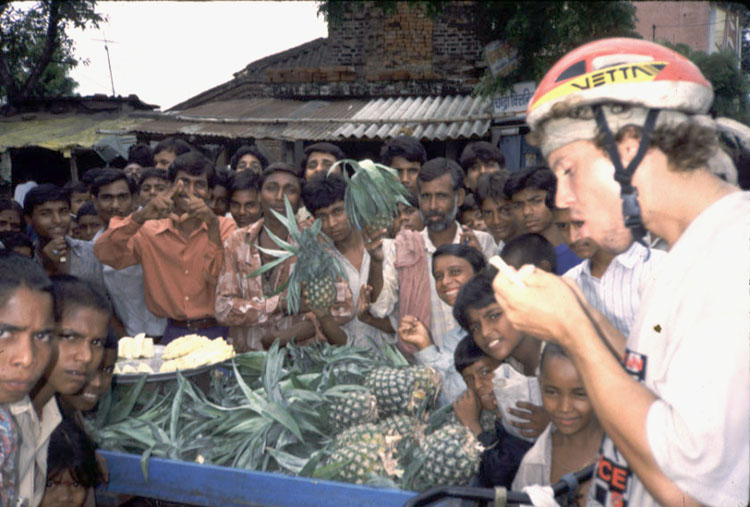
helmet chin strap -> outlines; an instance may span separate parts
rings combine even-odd
[[[615,168],[614,178],[620,184],[623,215],[625,225],[631,230],[634,240],[648,248],[644,239],[647,232],[642,220],[641,211],[638,201],[638,191],[632,184],[632,176],[645,155],[649,146],[651,134],[654,128],[659,113],[659,109],[650,109],[642,129],[641,138],[637,153],[629,163],[627,167],[623,166],[614,136],[608,125],[603,109],[600,104],[593,106],[597,125],[603,134],[604,146]]]

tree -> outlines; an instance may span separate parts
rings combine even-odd
[[[673,44],[661,40],[660,43],[684,55],[697,65],[703,74],[712,84],[714,91],[714,99],[711,110],[712,114],[731,118],[750,125],[750,106],[748,102],[748,93],[750,93],[750,84],[740,68],[737,55],[730,50],[726,50],[709,54],[703,51],[695,51],[685,44]]]
[[[20,7],[5,2],[0,8],[0,100],[4,99],[9,105],[31,97],[42,97],[72,94],[77,84],[66,74],[80,62],[74,55],[74,43],[65,33],[68,28],[74,27],[78,28],[97,27],[104,18],[95,11],[96,0],[41,0],[34,5]]]
[[[479,38],[485,44],[495,40],[504,41],[518,51],[518,62],[514,69],[504,76],[494,77],[487,71],[474,91],[481,95],[490,96],[507,89],[517,82],[531,80],[538,82],[555,62],[571,50],[587,42],[606,37],[640,37],[635,30],[636,24],[635,8],[630,1],[595,2],[547,1],[519,2],[489,1],[475,4],[478,11],[476,16]]]

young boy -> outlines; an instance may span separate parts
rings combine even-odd
[[[551,423],[524,457],[512,485],[515,491],[534,484],[544,486],[556,483],[564,475],[575,472],[591,464],[596,460],[603,433],[583,383],[572,361],[558,344],[548,343],[542,353],[539,378],[544,408],[550,418]],[[586,481],[577,491],[577,498],[585,497],[590,481]]]
[[[539,363],[541,343],[537,338],[521,333],[514,329],[496,301],[491,286],[497,270],[488,267],[468,281],[458,294],[453,311],[458,324],[469,332],[476,344],[489,356],[499,361],[505,361],[519,372],[527,376],[536,376]],[[546,268],[553,269],[555,262],[554,248],[539,235],[522,235],[504,247],[501,257],[512,266],[528,264],[533,264],[541,269]],[[528,421],[522,422],[511,420],[507,421],[513,426],[519,429],[521,435],[528,438],[536,438],[548,424],[549,420],[541,407],[525,401],[518,401],[515,408],[509,408],[510,415]]]
[[[161,141],[154,147],[153,152],[154,165],[158,169],[162,169],[167,170],[171,164],[179,155],[183,155],[193,150],[193,147],[185,141],[178,138],[168,137]]]
[[[262,215],[260,197],[261,178],[254,170],[244,170],[234,174],[229,191],[229,210],[238,228],[246,227],[260,219]]]
[[[344,201],[347,183],[343,176],[336,174],[317,174],[303,185],[301,197],[304,204],[314,218],[322,222],[322,230],[333,242],[335,249],[332,253],[339,261],[344,269],[353,300],[357,300],[363,287],[367,284],[367,279],[370,268],[370,255],[365,248],[362,233],[349,224]],[[378,319],[364,311],[361,316],[356,316],[341,327],[347,335],[347,344],[362,347],[372,348],[373,344],[396,343],[389,319]]]
[[[537,233],[543,235],[555,248],[557,256],[557,267],[556,274],[560,275],[582,261],[565,244],[554,222],[553,210],[557,181],[553,172],[545,167],[533,167],[512,174],[506,183],[504,190],[513,202],[513,209],[517,221],[521,224],[525,233]]]
[[[102,359],[94,374],[79,391],[73,394],[62,394],[59,396],[60,408],[64,416],[77,419],[84,413],[94,410],[102,396],[110,390],[112,384],[114,368],[117,358],[117,339],[113,334],[108,334],[104,344],[104,350]]]
[[[383,164],[393,168],[398,172],[400,182],[412,193],[418,194],[417,179],[420,168],[427,161],[427,154],[425,149],[421,143],[415,138],[407,135],[401,135],[386,142],[381,149],[380,154],[380,159]]]
[[[137,201],[138,206],[143,207],[152,199],[158,195],[166,192],[170,185],[168,179],[166,170],[151,167],[145,169],[142,173],[138,181],[137,190]]]
[[[470,336],[466,336],[458,344],[455,351],[455,368],[462,376],[468,388],[453,404],[454,411],[459,421],[467,427],[485,447],[482,457],[478,475],[480,487],[493,487],[498,486],[509,487],[515,476],[522,458],[532,444],[511,435],[504,429],[493,390],[493,372],[502,362],[487,355],[478,347]],[[496,414],[494,429],[485,431],[479,422],[483,410]]]
[[[478,180],[476,196],[487,231],[493,236],[500,250],[509,241],[522,233],[521,228],[514,215],[512,200],[505,194],[504,187],[508,177],[503,172],[493,172],[488,174],[482,174]]]
[[[226,216],[229,209],[229,194],[232,183],[232,173],[225,169],[217,168],[215,172],[214,184],[211,193],[210,206],[216,216]]]
[[[402,229],[417,231],[424,229],[424,222],[420,212],[418,199],[415,194],[410,193],[405,197],[409,204],[397,203],[398,213],[397,217],[394,219],[392,235],[395,238]]]
[[[296,256],[277,265],[265,275],[254,277],[248,276],[264,264],[272,261],[273,257],[263,253],[259,248],[274,249],[280,248],[266,231],[271,232],[281,239],[287,240],[289,233],[284,224],[278,220],[271,210],[284,214],[286,197],[294,210],[299,209],[301,186],[298,170],[289,164],[278,162],[270,165],[264,170],[261,182],[261,204],[263,211],[263,218],[252,224],[233,232],[224,243],[223,260],[216,289],[215,312],[218,321],[230,327],[228,336],[238,352],[268,348],[277,340],[281,346],[293,339],[302,342],[315,338],[339,344],[346,344],[347,337],[339,325],[351,319],[354,305],[348,285],[344,282],[337,283],[337,299],[324,316],[318,317],[312,312],[288,315],[285,301],[286,291],[277,291],[286,283],[296,260]]]
[[[30,259],[8,251],[0,251],[0,333],[2,344],[0,356],[0,505],[15,505],[19,495],[32,499],[34,490],[20,490],[22,472],[34,468],[36,454],[29,452],[19,454],[23,434],[23,444],[35,448],[33,424],[39,422],[28,395],[47,367],[56,349],[52,283],[39,265]],[[51,433],[59,419],[59,413],[57,418],[52,415],[44,421],[46,432]],[[46,470],[40,470],[39,479],[43,485]],[[46,459],[46,447],[38,454]]]
[[[92,201],[87,201],[77,210],[75,222],[76,222],[74,238],[84,241],[91,241],[97,233],[104,225],[94,204]]]

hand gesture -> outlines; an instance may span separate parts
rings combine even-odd
[[[372,286],[365,284],[363,284],[360,289],[360,291],[356,303],[356,314],[358,319],[362,320],[367,319],[372,301],[371,302]]]
[[[52,238],[42,250],[44,256],[56,265],[60,265],[66,263],[69,257],[68,252],[69,248],[63,236]]]
[[[535,438],[539,436],[545,429],[550,421],[549,416],[542,406],[538,406],[524,401],[520,401],[516,403],[517,409],[509,408],[508,412],[513,416],[520,419],[523,419],[527,422],[522,422],[510,420],[511,425],[519,429],[521,434],[526,437]]]
[[[585,304],[585,298],[575,283],[569,280],[530,266],[523,266],[517,273],[524,284],[518,284],[501,271],[494,277],[493,288],[496,299],[515,329],[527,334],[557,342],[568,348],[568,340],[576,338],[577,334],[572,327],[586,319],[579,300]]]
[[[183,191],[183,184],[180,180],[176,185],[164,192],[157,195],[153,198],[142,208],[132,214],[133,220],[140,224],[148,220],[156,220],[168,217],[174,209],[174,198]]]
[[[365,228],[363,232],[364,245],[373,261],[379,262],[383,262],[384,256],[382,247],[383,241],[387,236],[387,229],[373,230]]]
[[[187,203],[188,207],[187,216],[196,218],[205,223],[208,224],[218,219],[217,218],[213,211],[203,199],[195,195],[189,195]]]
[[[473,230],[466,226],[462,226],[460,233],[460,240],[461,244],[472,247],[482,252],[481,246],[479,243]]]
[[[416,346],[421,350],[431,345],[432,341],[428,330],[421,321],[415,317],[410,315],[406,315],[402,319],[398,328],[398,334],[404,342],[410,343]]]
[[[482,408],[479,400],[472,389],[466,389],[453,404],[454,411],[459,421],[471,431],[475,436],[480,434],[483,431],[480,423],[480,416]]]

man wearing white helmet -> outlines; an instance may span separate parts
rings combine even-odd
[[[750,310],[750,195],[714,175],[718,161],[722,161],[712,120],[705,116],[713,99],[712,87],[695,66],[679,54],[651,42],[628,39],[606,39],[584,45],[562,58],[545,76],[530,103],[527,118],[535,140],[558,178],[557,207],[568,207],[586,224],[584,233],[609,252],[618,254],[649,231],[665,239],[670,251],[651,281],[642,287],[642,303],[629,337],[624,337],[588,304],[575,284],[545,272],[522,269],[523,285],[501,273],[493,284],[498,302],[518,330],[558,342],[571,354],[606,433],[589,492],[589,505],[748,505],[750,466],[750,402],[749,398]]]

